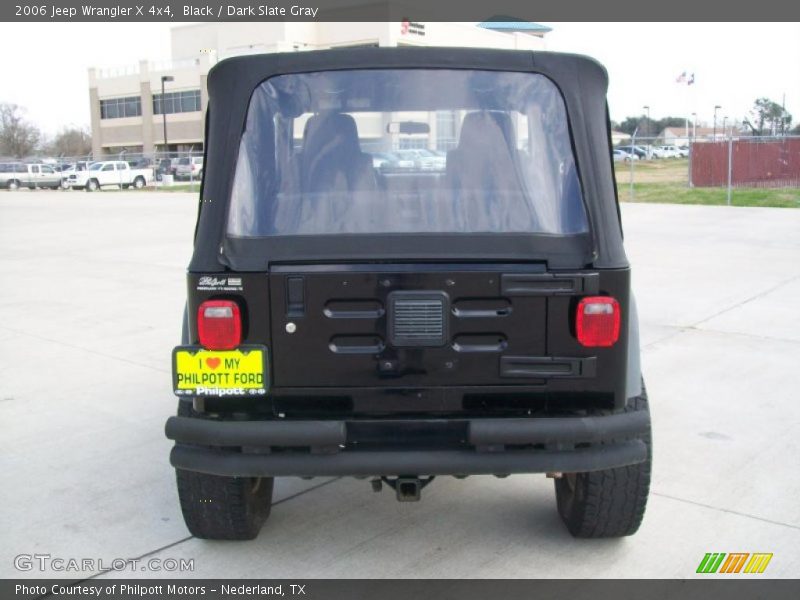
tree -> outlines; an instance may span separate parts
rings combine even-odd
[[[785,110],[781,105],[765,97],[756,99],[753,107],[743,121],[752,131],[753,135],[775,135],[785,133],[791,125],[792,121],[792,115]]]
[[[61,157],[68,156],[84,156],[89,154],[92,149],[92,142],[91,135],[84,129],[73,127],[65,127],[50,141],[44,147],[45,152],[48,154]]]
[[[799,124],[790,132],[794,135],[800,135],[800,124]]]
[[[638,126],[638,136],[654,137],[658,135],[667,127],[684,127],[686,122],[686,117],[671,117],[671,116],[656,120],[652,119],[648,120],[646,116],[629,116],[619,124],[618,130],[631,135]]]
[[[619,124],[619,130],[627,134],[632,135],[637,128],[642,129],[641,125],[644,120],[647,120],[643,117],[631,117],[629,116],[623,121]]]
[[[11,156],[21,158],[29,155],[35,151],[41,138],[40,130],[24,118],[24,109],[15,104],[5,103],[0,103],[0,155]]]

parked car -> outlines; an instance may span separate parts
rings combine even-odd
[[[615,162],[623,161],[627,162],[636,161],[640,160],[638,154],[632,154],[624,151],[620,149],[613,149],[613,158]]]
[[[135,169],[140,168],[145,168],[152,167],[153,163],[152,159],[145,157],[141,157],[136,159],[128,160],[127,161],[130,167]]]
[[[203,156],[197,156],[195,157],[183,157],[178,159],[175,169],[175,177],[179,179],[191,179],[198,180],[202,179],[203,173]]]
[[[388,152],[374,152],[371,153],[373,165],[373,168],[377,169],[381,169],[385,165],[396,159],[395,156]]]
[[[649,147],[645,147],[636,145],[626,145],[622,146],[618,146],[614,149],[620,150],[630,155],[636,156],[640,159],[645,160],[653,158]]]
[[[70,176],[79,172],[86,171],[91,163],[87,161],[78,161],[75,163],[63,164],[60,171],[61,179],[61,186],[64,190],[70,188]]]
[[[171,159],[167,158],[163,158],[158,160],[155,167],[155,177],[157,181],[162,181],[164,175],[169,175],[174,176],[174,168]]]
[[[91,164],[86,171],[82,171],[70,174],[68,180],[70,188],[79,189],[85,189],[89,191],[96,191],[108,186],[118,186],[124,189],[131,187],[140,189],[151,183],[153,178],[153,172],[151,168],[137,169],[132,169],[126,161],[99,161]]]
[[[428,171],[444,171],[446,167],[446,157],[428,149],[408,149],[404,150],[399,150],[395,153],[405,159],[413,161],[413,165],[417,170]]]
[[[382,172],[391,173],[411,171],[415,169],[416,163],[415,156],[406,154],[401,150],[387,153],[389,160],[381,164],[380,169]]]
[[[4,162],[0,164],[0,188],[8,189],[13,191],[21,187],[25,177],[27,174],[27,169],[24,164],[17,162]]]
[[[658,158],[676,158],[680,157],[680,153],[672,146],[653,146],[652,149],[653,154]]]
[[[0,167],[0,186],[13,191],[25,186],[31,189],[41,188],[58,189],[61,187],[61,174],[51,166],[44,164],[4,163]]]
[[[679,153],[681,157],[689,157],[690,153],[690,148],[687,146],[677,146],[676,148]]]
[[[180,345],[173,349],[171,366],[178,409],[165,424],[183,517],[192,536],[209,539],[255,538],[271,510],[274,476],[370,478],[374,491],[390,486],[399,501],[416,501],[434,477],[545,473],[554,479],[557,512],[572,536],[589,538],[629,536],[638,530],[647,502],[651,468],[650,413],[640,370],[639,331],[610,159],[605,69],[591,58],[563,54],[461,48],[357,48],[229,58],[217,64],[208,77],[207,175],[197,216]],[[408,173],[379,185],[358,127],[410,111],[457,113],[458,146],[449,152],[442,182],[426,173]],[[516,123],[524,118],[535,135],[525,136],[519,152]],[[305,123],[300,154],[294,154],[292,133]],[[484,510],[503,511],[498,495]],[[335,110],[354,107],[368,119]]]
[[[677,146],[671,145],[666,145],[661,147],[662,152],[664,153],[667,158],[679,158],[683,156],[682,152]]]

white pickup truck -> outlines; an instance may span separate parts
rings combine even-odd
[[[98,190],[105,186],[118,186],[125,190],[131,186],[139,190],[152,182],[153,176],[152,168],[133,169],[126,161],[99,161],[91,164],[87,170],[70,174],[66,182],[71,188],[92,191]]]

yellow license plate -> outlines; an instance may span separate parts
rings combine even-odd
[[[265,346],[243,346],[234,350],[226,351],[207,350],[197,346],[178,346],[173,351],[173,388],[177,395],[235,396],[264,395],[268,389],[267,350]]]

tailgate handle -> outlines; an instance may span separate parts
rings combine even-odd
[[[502,274],[501,279],[501,294],[507,296],[569,295],[592,294],[598,293],[599,287],[599,277],[598,273],[572,274],[543,273],[545,274]]]
[[[544,357],[522,356],[502,356],[500,362],[500,377],[509,377],[556,378],[560,377],[575,378],[584,378],[596,376],[596,357],[590,357],[581,358],[575,357]]]

